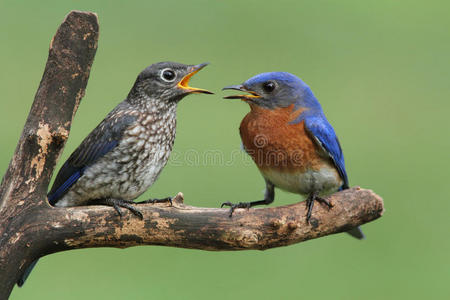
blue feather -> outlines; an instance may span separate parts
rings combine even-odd
[[[339,141],[333,128],[326,118],[324,114],[321,106],[308,85],[295,75],[284,72],[271,72],[257,75],[249,79],[242,84],[242,90],[256,93],[260,97],[256,97],[250,102],[267,109],[286,108],[294,104],[294,111],[301,110],[301,114],[288,124],[298,124],[304,121],[305,130],[309,136],[323,152],[329,156],[342,179],[343,183],[339,188],[339,192],[349,187],[344,158]],[[359,227],[349,230],[349,234],[359,239],[363,239],[364,235]],[[264,88],[267,81],[275,81],[275,88],[268,91]]]
[[[87,139],[78,147],[65,163],[59,171],[52,188],[48,195],[49,204],[54,205],[69,189],[83,174],[86,169],[118,145],[118,140],[101,139],[97,140],[93,139]],[[94,143],[90,142],[94,140],[96,141]]]
[[[341,189],[348,189],[348,179],[345,167],[345,163],[343,153],[338,139],[332,126],[331,126],[321,111],[320,115],[316,113],[314,116],[308,114],[304,119],[305,121],[305,127],[308,132],[314,137],[319,144],[328,154],[331,158],[337,169],[341,177],[344,182]]]
[[[86,169],[117,146],[122,137],[124,130],[137,119],[137,115],[125,114],[120,114],[118,118],[115,112],[126,110],[129,105],[125,100],[117,106],[114,110],[110,112],[104,120],[89,134],[72,154],[59,171],[57,175],[51,190],[48,194],[48,201],[53,205],[72,187],[83,174]]]
[[[59,198],[63,195],[64,195],[67,190],[82,176],[84,169],[84,167],[82,170],[78,170],[73,174],[60,186],[52,193],[49,193],[48,196],[49,204],[54,205]]]

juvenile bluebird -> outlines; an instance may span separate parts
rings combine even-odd
[[[176,111],[178,102],[186,96],[195,93],[213,94],[212,92],[188,86],[190,78],[208,64],[188,65],[171,62],[162,62],[151,65],[140,73],[126,99],[117,105],[106,117],[82,142],[60,169],[57,175],[52,188],[48,194],[48,199],[51,205],[60,207],[88,205],[104,205],[113,206],[121,216],[120,207],[126,208],[142,219],[142,214],[134,205],[134,200],[148,189],[155,181],[166,164],[173,146],[176,130]],[[34,261],[17,284],[22,285],[37,261]],[[156,199],[145,201],[153,203],[172,200],[168,197],[163,199]]]
[[[269,204],[274,201],[276,187],[286,191],[306,196],[307,212],[307,221],[311,218],[314,202],[317,201],[331,207],[330,203],[322,197],[331,193],[349,188],[348,178],[346,173],[344,159],[340,144],[333,128],[327,120],[320,104],[309,87],[299,78],[284,71],[258,74],[239,85],[226,86],[224,90],[231,89],[245,92],[249,94],[229,96],[224,99],[240,99],[248,103],[251,111],[245,116],[240,125],[240,133],[244,148],[256,164],[266,183],[266,190],[264,199],[259,201],[237,203],[225,202],[222,206],[230,206],[230,218],[235,208],[248,208],[258,205]],[[358,227],[347,232],[359,239],[365,238],[362,232]]]

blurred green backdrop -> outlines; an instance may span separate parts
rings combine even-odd
[[[450,156],[449,122],[450,96],[450,4],[446,1],[140,1],[10,1],[0,0],[0,88],[2,95],[0,106],[0,174],[4,173],[14,150],[45,66],[49,42],[63,18],[71,9],[90,10],[98,13],[100,21],[100,40],[87,91],[73,124],[70,137],[58,167],[108,112],[127,95],[138,73],[150,63],[167,60],[189,63],[212,62],[209,66],[194,78],[192,85],[217,91],[215,96],[197,95],[186,98],[179,107],[176,153],[158,181],[141,199],[185,193],[186,202],[193,205],[215,207],[226,200],[241,201],[261,198],[264,183],[255,166],[242,154],[229,161],[240,145],[238,125],[249,108],[243,103],[222,100],[221,86],[241,82],[258,73],[268,71],[287,71],[296,74],[309,84],[321,102],[343,145],[351,184],[373,189],[385,199],[386,213],[381,219],[363,226],[367,239],[361,242],[342,234],[268,251],[210,252],[150,246],[125,249],[90,249],[58,253],[41,259],[25,286],[14,290],[10,299],[373,299],[437,299],[450,297],[450,205],[448,199]],[[202,154],[213,149],[223,151],[225,163],[202,160]],[[299,201],[297,195],[278,192],[275,206]],[[195,153],[200,154],[200,161],[193,160]]]

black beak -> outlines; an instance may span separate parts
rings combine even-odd
[[[246,100],[251,100],[256,98],[260,98],[261,96],[257,94],[257,93],[247,89],[244,85],[240,84],[242,85],[232,85],[224,87],[222,90],[236,90],[248,93],[250,94],[237,95],[233,95],[224,97],[224,99],[240,99],[245,101]]]

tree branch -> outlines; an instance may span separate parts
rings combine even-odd
[[[44,216],[49,209],[46,197],[49,182],[57,160],[68,137],[72,120],[84,93],[97,47],[98,35],[98,23],[96,13],[73,11],[68,14],[50,43],[49,55],[43,76],[15,152],[0,186],[0,218],[1,222],[0,233],[0,299],[7,298],[14,284],[25,268],[33,260],[41,255],[36,251],[42,243],[38,237],[34,237],[24,234],[32,227],[39,228],[40,223],[33,223],[40,217]]]
[[[46,68],[15,153],[0,186],[0,299],[7,298],[17,280],[30,263],[41,256],[60,251],[77,248],[102,247],[127,247],[139,245],[161,245],[208,250],[224,250],[265,249],[288,245],[334,233],[342,232],[380,217],[383,212],[383,200],[371,191],[358,188],[354,188],[331,195],[330,200],[335,206],[330,209],[316,204],[310,224],[305,221],[306,209],[304,202],[286,206],[235,211],[231,219],[228,215],[228,209],[212,208],[201,208],[185,205],[181,194],[177,195],[172,207],[162,204],[139,204],[144,217],[142,221],[126,211],[121,219],[113,208],[98,206],[63,208],[54,208],[48,204],[46,196],[49,182],[57,160],[68,137],[72,120],[85,90],[97,46],[98,34],[97,16],[93,13],[73,11],[63,21],[51,43]]]
[[[383,200],[371,191],[357,187],[333,194],[329,198],[334,207],[330,209],[322,205],[316,205],[309,225],[306,220],[306,207],[305,202],[284,206],[254,209],[237,209],[230,219],[229,209],[193,207],[184,204],[181,192],[174,198],[172,207],[164,204],[142,204],[138,206],[144,217],[142,221],[128,211],[121,219],[113,208],[96,206],[56,209],[50,211],[51,221],[42,220],[47,224],[47,245],[55,245],[47,249],[48,253],[69,249],[99,247],[118,247],[123,248],[139,245],[160,245],[207,250],[234,250],[257,249],[262,250],[275,247],[284,246],[335,233],[344,232],[352,228],[379,218],[383,212]],[[67,228],[77,228],[68,232]]]
[[[97,14],[74,11],[68,14],[50,43],[49,54],[46,67],[16,150],[0,186],[0,204],[4,205],[4,201],[14,201],[36,192],[41,195],[45,195],[56,162],[68,137],[72,120],[85,91],[95,53],[97,48],[98,34]],[[27,195],[23,195],[22,191],[27,191]],[[17,197],[19,193],[22,197]]]

